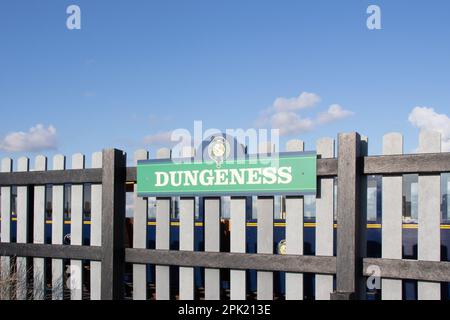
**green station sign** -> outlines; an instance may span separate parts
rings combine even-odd
[[[187,161],[153,160],[139,161],[137,168],[137,188],[138,196],[145,197],[192,196],[238,196],[257,195],[261,196],[280,195],[304,195],[316,193],[316,170],[317,154],[310,152],[288,153],[280,154],[275,157],[248,157],[241,159],[220,162],[216,161],[207,161],[197,162],[193,160]]]

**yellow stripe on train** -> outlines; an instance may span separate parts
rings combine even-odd
[[[418,224],[403,224],[403,229],[418,229]],[[380,229],[382,228],[382,224],[367,224],[367,229]],[[305,224],[304,222],[304,227],[309,228],[315,228],[317,225],[317,223],[310,222],[306,222]],[[275,222],[273,227],[282,227],[280,228],[286,227],[286,223],[284,222]],[[250,222],[245,224],[248,227],[257,227],[257,222]],[[450,229],[450,225],[448,224],[442,224],[440,229]],[[203,227],[204,224],[201,222],[197,222],[196,221],[195,226],[199,227]],[[156,222],[155,221],[151,221],[147,223],[150,226],[156,226]],[[178,226],[181,224],[178,222],[171,222],[171,226]],[[334,228],[337,228],[337,224],[334,224]]]
[[[404,229],[418,229],[418,224],[403,224],[402,227]],[[367,224],[367,229],[382,229],[382,224]],[[304,227],[309,228],[315,228],[318,224],[311,222],[304,223]],[[280,228],[286,227],[286,222],[275,222],[273,227],[282,227]],[[441,224],[440,228],[446,230],[450,229],[450,224]],[[257,227],[257,222],[250,222],[245,225],[248,227]],[[195,225],[197,227],[203,227],[203,222],[196,222]],[[171,226],[180,226],[180,222],[171,222]],[[147,223],[150,226],[155,226],[157,222],[151,221]],[[91,221],[83,221],[83,224],[87,225],[91,225]],[[10,221],[17,221],[17,217],[12,217]],[[46,224],[52,224],[52,220],[46,220]],[[71,224],[71,221],[64,221],[65,225]],[[337,224],[334,224],[334,228],[337,228]],[[1,217],[0,220],[1,222]]]

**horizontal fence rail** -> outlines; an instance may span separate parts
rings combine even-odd
[[[2,243],[0,246],[0,256],[10,256],[27,257],[44,258],[67,259],[81,259],[97,261],[101,261],[103,254],[101,247],[95,247],[68,245],[33,244],[13,243]]]
[[[431,154],[397,155],[364,157],[364,174],[369,175],[375,175],[380,174],[388,175],[392,174],[396,175],[401,174],[430,174],[435,173],[450,172],[450,153],[433,153]]]
[[[164,265],[168,266],[199,267],[222,269],[251,270],[264,271],[280,271],[298,273],[336,274],[336,258],[324,256],[303,256],[285,255],[255,254],[215,252],[199,252],[159,250],[139,249],[126,249],[126,256],[125,260],[130,263]]]
[[[450,282],[450,262],[419,261],[415,260],[397,259],[388,259],[366,258],[363,260],[364,264],[364,270],[370,270],[370,266],[376,266],[380,268],[380,272],[379,276],[390,279],[404,279],[437,282]],[[373,274],[367,271],[363,274],[366,276],[370,276]]]
[[[71,170],[49,171],[20,172],[0,173],[0,185],[5,186],[41,185],[52,184],[58,185],[59,184],[72,184],[95,183],[102,183],[102,169],[73,169]]]

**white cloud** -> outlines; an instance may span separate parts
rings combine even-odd
[[[265,128],[270,127],[273,129],[278,129],[280,135],[285,136],[305,133],[313,130],[318,126],[323,125],[352,116],[354,113],[348,110],[343,109],[340,105],[336,104],[331,105],[327,111],[314,115],[316,116],[307,117],[301,114],[300,111],[309,108],[315,107],[321,100],[318,94],[306,92],[302,92],[295,98],[278,97],[271,106],[262,110],[253,125],[258,128]],[[161,132],[156,134],[150,135],[144,138],[144,143],[150,145],[158,145],[166,147],[170,147],[175,144],[182,147],[185,145],[190,146],[191,142],[189,132],[179,132],[175,131]]]
[[[271,107],[261,111],[255,122],[256,127],[270,127],[274,129],[279,129],[280,135],[284,136],[289,135],[300,134],[314,130],[318,126],[328,124],[351,116],[355,113],[344,109],[338,104],[334,104],[329,107],[327,111],[322,112],[311,118],[302,116],[298,111],[314,106],[321,101],[320,96],[314,93],[302,92],[298,97],[292,98],[277,98]]]
[[[421,130],[430,130],[440,132],[442,136],[442,147],[443,151],[450,151],[450,118],[445,114],[440,114],[436,112],[433,108],[423,107],[418,106],[413,109],[409,115],[408,119],[410,123]]]
[[[46,128],[42,124],[38,124],[31,128],[30,128],[28,132],[12,132],[8,134],[0,140],[0,150],[7,152],[39,152],[49,150],[53,150],[57,149],[57,139],[56,128],[51,125]]]
[[[284,111],[290,111],[299,110],[314,106],[319,103],[321,99],[318,95],[314,93],[303,92],[297,97],[289,98],[281,97],[277,98],[274,102],[272,107],[275,111],[279,112]]]
[[[353,115],[354,113],[350,111],[346,110],[344,110],[341,106],[337,104],[332,104],[326,112],[320,113],[317,120],[317,123],[321,124],[325,124],[329,123],[346,118]]]
[[[313,129],[315,124],[312,119],[306,118],[302,118],[297,114],[293,112],[280,112],[274,114],[271,118],[271,124],[272,128],[275,128],[280,130],[279,132],[281,136],[289,135],[294,134],[299,134],[307,132]]]

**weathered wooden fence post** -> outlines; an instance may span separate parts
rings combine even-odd
[[[358,243],[359,235],[361,206],[360,205],[360,193],[361,179],[363,172],[361,153],[361,136],[357,133],[344,133],[339,135],[338,142],[338,174],[337,207],[337,261],[336,290],[331,297],[334,300],[342,300],[357,299],[359,294],[360,287],[358,283],[362,274],[362,262],[360,258],[360,247]]]
[[[103,253],[101,271],[101,300],[116,300],[123,299],[124,295],[124,251],[125,215],[126,193],[125,187],[126,181],[126,155],[121,151],[114,149],[103,150],[102,199],[102,243]]]

